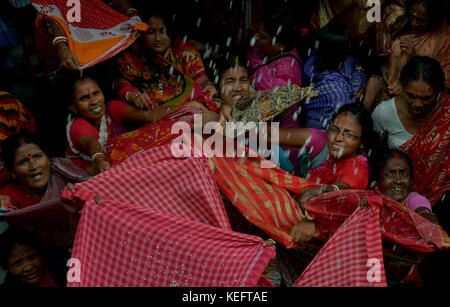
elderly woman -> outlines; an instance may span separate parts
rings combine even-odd
[[[414,167],[413,180],[415,184],[415,190],[429,199],[434,205],[450,187],[448,175],[449,163],[450,136],[448,132],[450,121],[448,114],[450,106],[450,100],[448,95],[444,93],[445,87],[445,77],[441,67],[435,59],[417,56],[411,59],[404,67],[400,76],[400,80],[403,90],[402,94],[388,101],[382,102],[373,112],[374,129],[380,134],[385,134],[390,148],[402,150],[412,159]]]
[[[170,27],[170,19],[162,13],[153,12],[147,17],[142,17],[149,27],[147,34],[143,34],[139,41],[135,43],[132,47],[121,54],[117,59],[118,67],[122,77],[115,83],[115,89],[120,99],[138,107],[151,109],[165,105],[180,105],[192,100],[196,100],[208,105],[211,110],[217,111],[217,107],[211,99],[218,92],[205,72],[205,68],[199,53],[192,44],[174,36]]]
[[[48,196],[51,197],[52,193],[59,194],[64,187],[64,180],[57,174],[50,171],[50,160],[33,136],[29,135],[22,135],[18,134],[8,138],[4,143],[4,148],[3,157],[12,181],[0,190],[0,198],[3,206],[21,208],[30,206],[39,202]]]
[[[30,230],[37,235],[43,245],[70,247],[73,242],[78,217],[78,211],[72,211],[72,203],[62,204],[60,200],[60,196],[69,180],[77,181],[69,173],[58,167],[51,167],[51,161],[39,144],[35,136],[27,134],[17,134],[10,137],[4,142],[2,155],[11,178],[10,182],[4,187],[0,189],[0,207],[4,210],[11,211],[18,210],[39,204],[48,209],[56,208],[60,203],[66,211],[51,211],[51,214],[34,216],[22,215],[7,219],[8,222]]]
[[[412,162],[406,154],[397,150],[386,150],[374,160],[374,174],[376,181],[376,187],[380,192],[394,200],[403,204],[411,210],[421,215],[432,222],[437,223],[437,219],[433,213],[430,201],[421,195],[412,191],[413,184],[412,180],[413,166]]]

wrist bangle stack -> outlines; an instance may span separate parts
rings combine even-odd
[[[104,156],[106,155],[102,152],[98,152],[94,154],[93,154],[91,158],[92,164],[95,164],[95,159],[100,156],[106,157]]]
[[[58,36],[54,38],[53,41],[53,46],[56,46],[59,42],[64,41],[62,42],[68,43],[68,39],[64,36]]]

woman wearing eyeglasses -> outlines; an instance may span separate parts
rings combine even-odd
[[[369,112],[359,105],[351,104],[340,108],[334,117],[328,131],[324,131],[312,128],[279,128],[279,145],[301,146],[300,167],[296,174],[322,185],[317,187],[305,190],[299,195],[300,206],[309,199],[323,193],[347,189],[366,189],[369,179],[370,170],[366,153],[369,148],[369,143],[372,133],[372,120]],[[314,233],[315,229],[315,224],[306,219],[292,228],[291,234],[296,242],[309,241]]]

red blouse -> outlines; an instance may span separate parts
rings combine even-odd
[[[20,209],[31,206],[35,204],[40,202],[40,199],[25,193],[23,187],[17,184],[9,184],[4,187],[0,189],[0,195],[4,195],[10,197],[12,203],[7,205],[8,208],[14,207]]]

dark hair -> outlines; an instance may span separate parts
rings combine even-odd
[[[319,31],[318,38],[319,45],[317,52],[317,58],[315,62],[318,71],[321,72],[325,70],[338,70],[348,54],[350,46],[350,30],[346,25],[333,21],[331,21]]]
[[[80,81],[91,80],[97,83],[100,88],[101,88],[101,86],[94,76],[90,74],[83,72],[83,74],[81,77],[79,72],[72,72],[74,73],[67,74],[66,79],[65,77],[64,82],[62,85],[64,88],[64,92],[63,90],[61,94],[65,96],[61,97],[65,102],[67,106],[74,104],[75,96],[74,97],[75,92],[75,88],[76,86]],[[67,98],[69,97],[70,99]]]
[[[431,86],[437,91],[443,91],[445,88],[445,76],[443,70],[438,61],[432,58],[423,56],[416,56],[411,58],[403,68],[400,75],[400,83],[404,88],[410,81],[419,81],[422,77],[424,81]]]
[[[15,134],[9,137],[3,142],[2,147],[3,147],[2,158],[9,172],[13,170],[14,161],[16,152],[19,148],[25,144],[34,144],[38,146],[43,151],[47,154],[45,149],[41,145],[39,138],[35,135],[27,133],[18,133],[20,134]]]
[[[365,152],[368,154],[372,146],[371,142],[373,133],[373,123],[370,112],[363,107],[359,104],[347,104],[338,109],[337,113],[334,115],[332,123],[336,117],[342,113],[349,112],[356,118],[362,129],[361,143]]]
[[[380,171],[381,173],[382,168],[386,166],[388,160],[396,156],[397,156],[406,161],[410,167],[411,175],[412,177],[413,165],[412,161],[407,154],[398,150],[394,150],[387,147],[384,147],[378,152],[370,159],[372,167],[373,173],[372,171],[372,176],[375,181],[379,181]]]
[[[217,62],[216,65],[218,73],[220,78],[223,73],[230,68],[241,66],[247,69],[248,69],[247,61],[246,61],[244,56],[240,55],[236,55],[228,54],[226,56],[222,56]]]
[[[37,240],[35,239],[34,235],[22,229],[15,226],[10,226],[5,232],[0,235],[0,265],[6,269],[8,260],[12,252],[16,246],[23,245],[27,245],[41,252],[41,247]]]
[[[406,5],[406,11],[408,17],[412,4],[420,4],[426,9],[431,28],[434,29],[438,28],[448,13],[448,0],[407,0]]]
[[[265,29],[271,37],[275,37],[277,42],[279,42],[285,46],[287,51],[293,49],[296,44],[296,41],[299,36],[298,30],[292,10],[285,7],[279,7],[275,12],[271,9],[267,9],[263,11],[261,17],[261,21]]]
[[[171,14],[174,12],[165,4],[155,4],[155,2],[152,2],[150,7],[146,5],[144,9],[139,9],[139,13],[141,18],[143,22],[147,23],[151,17],[156,16],[161,17],[163,21],[167,31],[168,36],[173,40],[175,35],[176,29],[174,23],[174,18],[176,18],[176,14]]]

